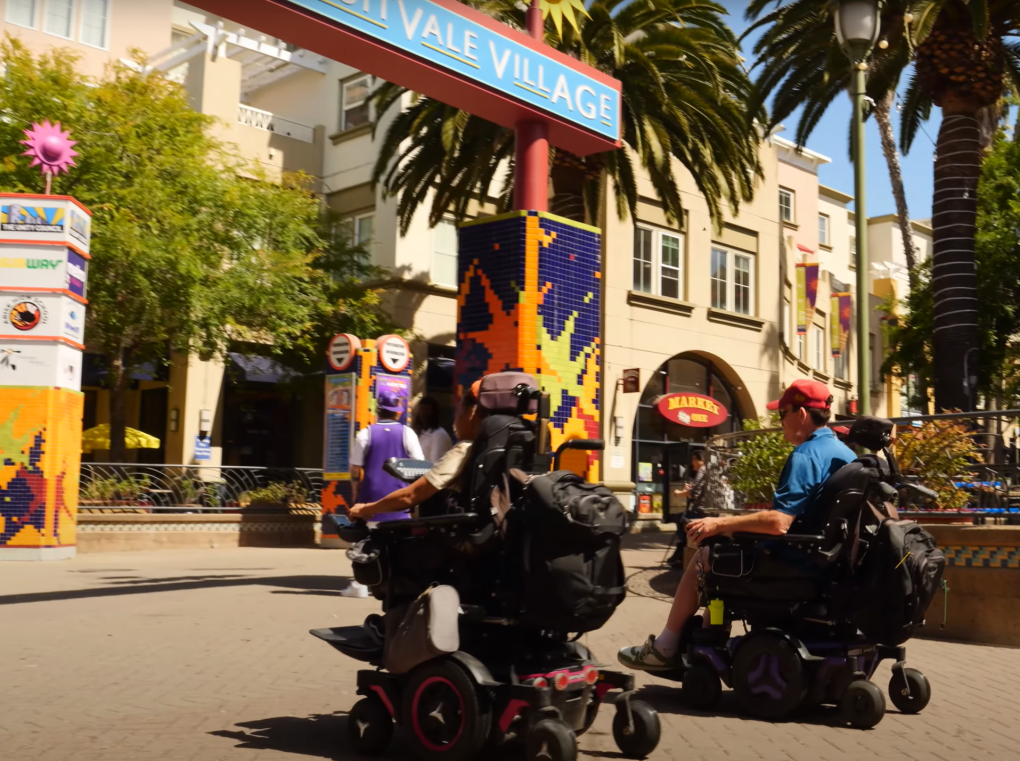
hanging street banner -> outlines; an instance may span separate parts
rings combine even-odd
[[[329,58],[340,58],[348,65],[511,129],[521,121],[536,120],[548,123],[550,143],[582,156],[619,147],[621,120],[620,82],[456,0],[287,0],[264,0],[241,3],[231,0],[198,0],[197,6],[269,34],[286,36],[288,41]]]
[[[838,294],[839,300],[839,345],[841,353],[845,353],[851,328],[852,320],[852,295],[848,292],[843,292]]]
[[[840,343],[839,299],[838,294],[833,294],[830,298],[830,306],[829,325],[831,354],[833,358],[838,358],[842,356],[842,347]]]
[[[808,327],[813,321],[817,301],[819,278],[819,263],[796,263],[796,269],[798,334],[806,336]]]

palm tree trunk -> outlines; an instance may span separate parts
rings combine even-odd
[[[876,103],[874,111],[880,135],[882,148],[887,165],[897,212],[898,222],[903,241],[910,291],[915,291],[917,287],[917,253],[913,240],[911,223],[905,193],[904,185],[894,133],[891,121],[891,107],[895,98],[895,91],[890,91],[887,96]]]
[[[975,242],[977,207],[977,191],[981,162],[980,131],[975,109],[947,96],[942,104],[943,118],[939,133],[934,174],[933,223],[934,234],[932,279],[934,300],[933,364],[936,411],[959,409],[970,411],[974,392],[966,393],[966,374],[976,375],[979,341],[976,283]]]

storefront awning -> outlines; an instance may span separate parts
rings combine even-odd
[[[231,352],[228,357],[243,374],[245,381],[255,383],[268,383],[275,384],[299,376],[300,374],[270,358],[257,355],[250,355]]]

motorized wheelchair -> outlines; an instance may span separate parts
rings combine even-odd
[[[660,730],[658,715],[649,705],[633,698],[634,676],[603,669],[590,651],[567,632],[545,630],[540,622],[522,620],[520,566],[512,555],[518,550],[511,537],[515,513],[529,509],[520,483],[520,475],[550,473],[566,449],[601,450],[601,441],[570,441],[553,454],[547,453],[549,403],[529,375],[504,373],[484,378],[478,403],[487,414],[463,474],[460,493],[456,500],[442,492],[417,510],[417,517],[365,527],[338,516],[336,520],[342,539],[359,543],[355,574],[383,604],[384,616],[373,615],[361,626],[312,630],[313,634],[346,655],[377,668],[358,672],[357,693],[363,697],[348,714],[348,742],[360,754],[378,754],[387,747],[397,724],[419,757],[457,761],[472,758],[487,746],[522,740],[528,759],[575,761],[578,735],[590,728],[608,691],[623,690],[616,700],[613,735],[625,756],[643,758],[657,746]],[[460,598],[459,651],[424,662],[407,673],[395,674],[384,669],[388,620],[433,584],[454,586]],[[392,460],[385,469],[409,484],[428,471],[430,463]]]
[[[918,495],[929,498],[935,495],[920,485],[903,483],[889,448],[893,423],[877,418],[858,418],[848,435],[848,443],[884,455],[864,454],[832,475],[823,486],[819,504],[827,507],[811,522],[795,526],[801,533],[778,536],[738,533],[729,538],[714,537],[704,543],[709,549],[701,590],[702,603],[717,610],[714,625],[703,625],[699,616],[691,619],[682,635],[682,668],[652,675],[682,682],[682,695],[692,707],[709,711],[719,703],[723,684],[730,686],[744,711],[767,720],[782,720],[805,704],[838,704],[843,720],[857,728],[873,728],[886,713],[885,696],[871,680],[882,660],[894,660],[888,691],[893,704],[903,713],[919,713],[930,700],[930,683],[922,673],[906,666],[906,649],[867,639],[853,623],[859,569],[882,518],[872,507]],[[745,634],[731,637],[731,624],[742,621]],[[680,529],[687,521],[702,515],[686,515]]]

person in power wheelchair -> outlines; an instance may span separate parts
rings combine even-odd
[[[690,586],[679,591],[666,630],[676,633],[677,649],[669,653],[652,638],[643,647],[623,649],[619,658],[662,678],[682,682],[682,694],[690,706],[708,711],[718,703],[725,682],[746,712],[768,720],[782,720],[804,704],[837,704],[844,722],[859,728],[873,728],[886,713],[885,695],[871,680],[882,660],[894,660],[888,693],[901,713],[919,713],[930,702],[930,686],[924,674],[906,666],[905,642],[924,622],[924,614],[941,582],[945,562],[932,537],[913,521],[899,519],[894,504],[911,500],[910,493],[929,499],[936,495],[921,485],[903,482],[890,449],[894,427],[887,419],[859,418],[850,429],[846,440],[866,451],[857,458],[822,425],[832,399],[822,384],[799,380],[771,407],[781,412],[785,437],[797,446],[785,467],[773,510],[750,516],[716,519],[693,516],[685,518],[687,533],[701,545],[685,580]],[[700,602],[708,604],[708,620],[691,615]],[[743,621],[744,634],[731,637],[731,622]],[[791,499],[804,507],[791,517]]]
[[[602,449],[602,441],[570,441],[554,454],[546,454],[550,403],[530,375],[500,372],[483,378],[464,393],[455,424],[460,443],[436,464],[390,460],[386,470],[410,484],[373,503],[355,506],[349,515],[335,518],[341,538],[356,543],[349,552],[355,575],[383,605],[384,616],[371,615],[364,625],[311,631],[343,654],[377,668],[358,672],[357,693],[362,696],[348,716],[348,745],[365,756],[382,753],[398,724],[415,754],[425,759],[468,761],[488,745],[523,740],[528,760],[576,761],[577,737],[593,724],[605,694],[622,689],[614,704],[613,736],[626,757],[642,758],[655,749],[661,732],[658,716],[651,706],[632,698],[634,676],[604,669],[576,636],[601,626],[625,595],[625,576],[619,557],[619,538],[626,526],[625,512],[612,495],[595,485],[575,486],[583,494],[567,510],[550,509],[536,497],[536,483],[565,488],[573,474],[549,473],[564,449]],[[592,588],[611,594],[609,601],[580,610],[562,601],[563,588],[534,578],[529,563],[547,560],[540,554],[546,537],[531,529],[540,521],[566,526],[555,562],[567,562],[572,583],[596,567],[608,577],[591,572]],[[572,543],[572,531],[589,532],[597,551],[580,553]],[[373,515],[411,509],[408,519],[364,525]],[[576,522],[588,494],[598,516],[589,525]],[[610,551],[611,566],[595,564],[600,549]],[[430,630],[428,638],[414,639],[415,628]]]
[[[794,529],[793,533],[813,533],[803,529],[816,526],[822,486],[840,468],[856,459],[854,452],[838,440],[827,426],[830,416],[832,396],[825,385],[817,381],[801,379],[791,384],[780,399],[766,405],[769,410],[779,410],[785,439],[796,447],[784,467],[771,510],[741,516],[697,518],[686,523],[687,536],[700,545],[712,537],[737,532],[743,532],[781,536]],[[686,627],[689,640],[693,619],[700,606],[699,589],[704,571],[709,568],[708,547],[702,547],[688,565],[679,584],[665,627],[658,637],[652,635],[642,646],[621,648],[617,659],[631,669],[650,671],[672,671],[682,666],[681,658],[688,643],[683,636]],[[785,560],[796,564],[796,553],[780,545],[765,548],[758,559],[780,564]]]

